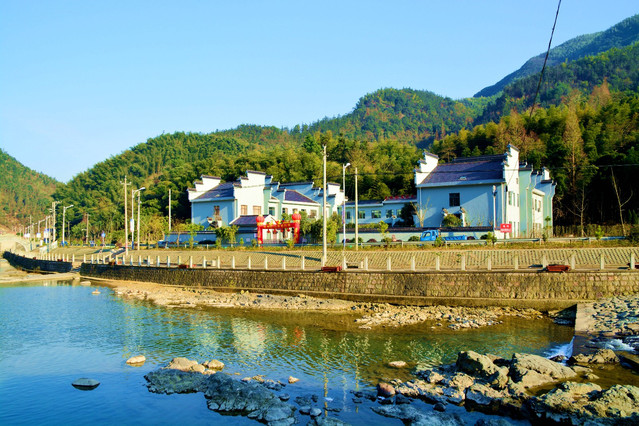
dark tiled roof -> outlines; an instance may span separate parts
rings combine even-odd
[[[257,226],[257,215],[242,215],[244,216],[240,216],[231,222],[230,225],[245,226]]]
[[[493,180],[503,180],[503,169],[504,155],[497,155],[495,156],[473,157],[457,159],[450,163],[438,165],[421,183],[422,184],[462,183],[467,182]]]
[[[199,196],[197,199],[209,199],[230,198],[234,196],[233,188],[236,184],[233,182],[227,182],[221,184]]]
[[[297,202],[311,203],[318,204],[316,202],[295,190],[286,190],[284,197],[284,201]]]

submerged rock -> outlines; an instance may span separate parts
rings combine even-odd
[[[448,426],[461,426],[466,424],[458,415],[436,412],[425,413],[409,405],[385,405],[372,407],[373,412],[386,417],[401,419],[405,423],[411,425]]]

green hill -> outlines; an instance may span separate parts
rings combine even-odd
[[[34,220],[42,219],[47,215],[52,201],[52,195],[55,191],[57,182],[53,179],[41,173],[36,172],[23,165],[4,151],[0,149],[0,188],[0,225],[10,228],[17,226],[24,226],[28,224],[29,216]]]
[[[547,66],[552,66],[562,63],[576,60],[587,56],[596,55],[614,48],[619,48],[631,45],[639,40],[639,14],[624,20],[605,31],[576,37],[550,50]],[[487,97],[496,95],[508,85],[517,80],[540,72],[545,58],[545,52],[528,60],[521,68],[505,77],[494,85],[485,88],[478,92],[474,97]]]

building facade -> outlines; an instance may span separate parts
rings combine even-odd
[[[505,153],[500,155],[485,156],[453,159],[450,163],[438,164],[438,156],[425,152],[415,171],[415,184],[417,191],[417,226],[428,227],[442,227],[447,214],[458,218],[461,226],[489,226],[495,229],[498,237],[512,238],[540,236],[547,226],[552,226],[552,203],[556,187],[547,170],[537,171],[526,165],[519,165],[519,149],[509,144]]]
[[[221,178],[203,175],[200,181],[196,181],[193,188],[188,188],[188,196],[191,203],[191,219],[192,223],[201,225],[205,228],[227,226],[238,223],[244,224],[246,220],[241,218],[262,216],[269,216],[276,220],[281,220],[295,213],[305,213],[311,218],[321,218],[323,199],[323,190],[314,186],[313,182],[300,182],[283,184],[273,181],[272,176],[256,171],[247,171],[245,175],[232,182],[222,182]],[[339,207],[345,198],[339,184],[327,183],[327,214],[337,212]]]

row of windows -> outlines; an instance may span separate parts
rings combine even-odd
[[[385,217],[391,219],[389,218],[398,217],[395,215],[399,214],[399,209],[387,209],[386,212]],[[377,219],[382,218],[382,210],[371,210],[371,219]],[[366,219],[366,211],[362,210],[359,210],[358,219]],[[352,217],[352,211],[346,211],[346,220],[350,220]]]

